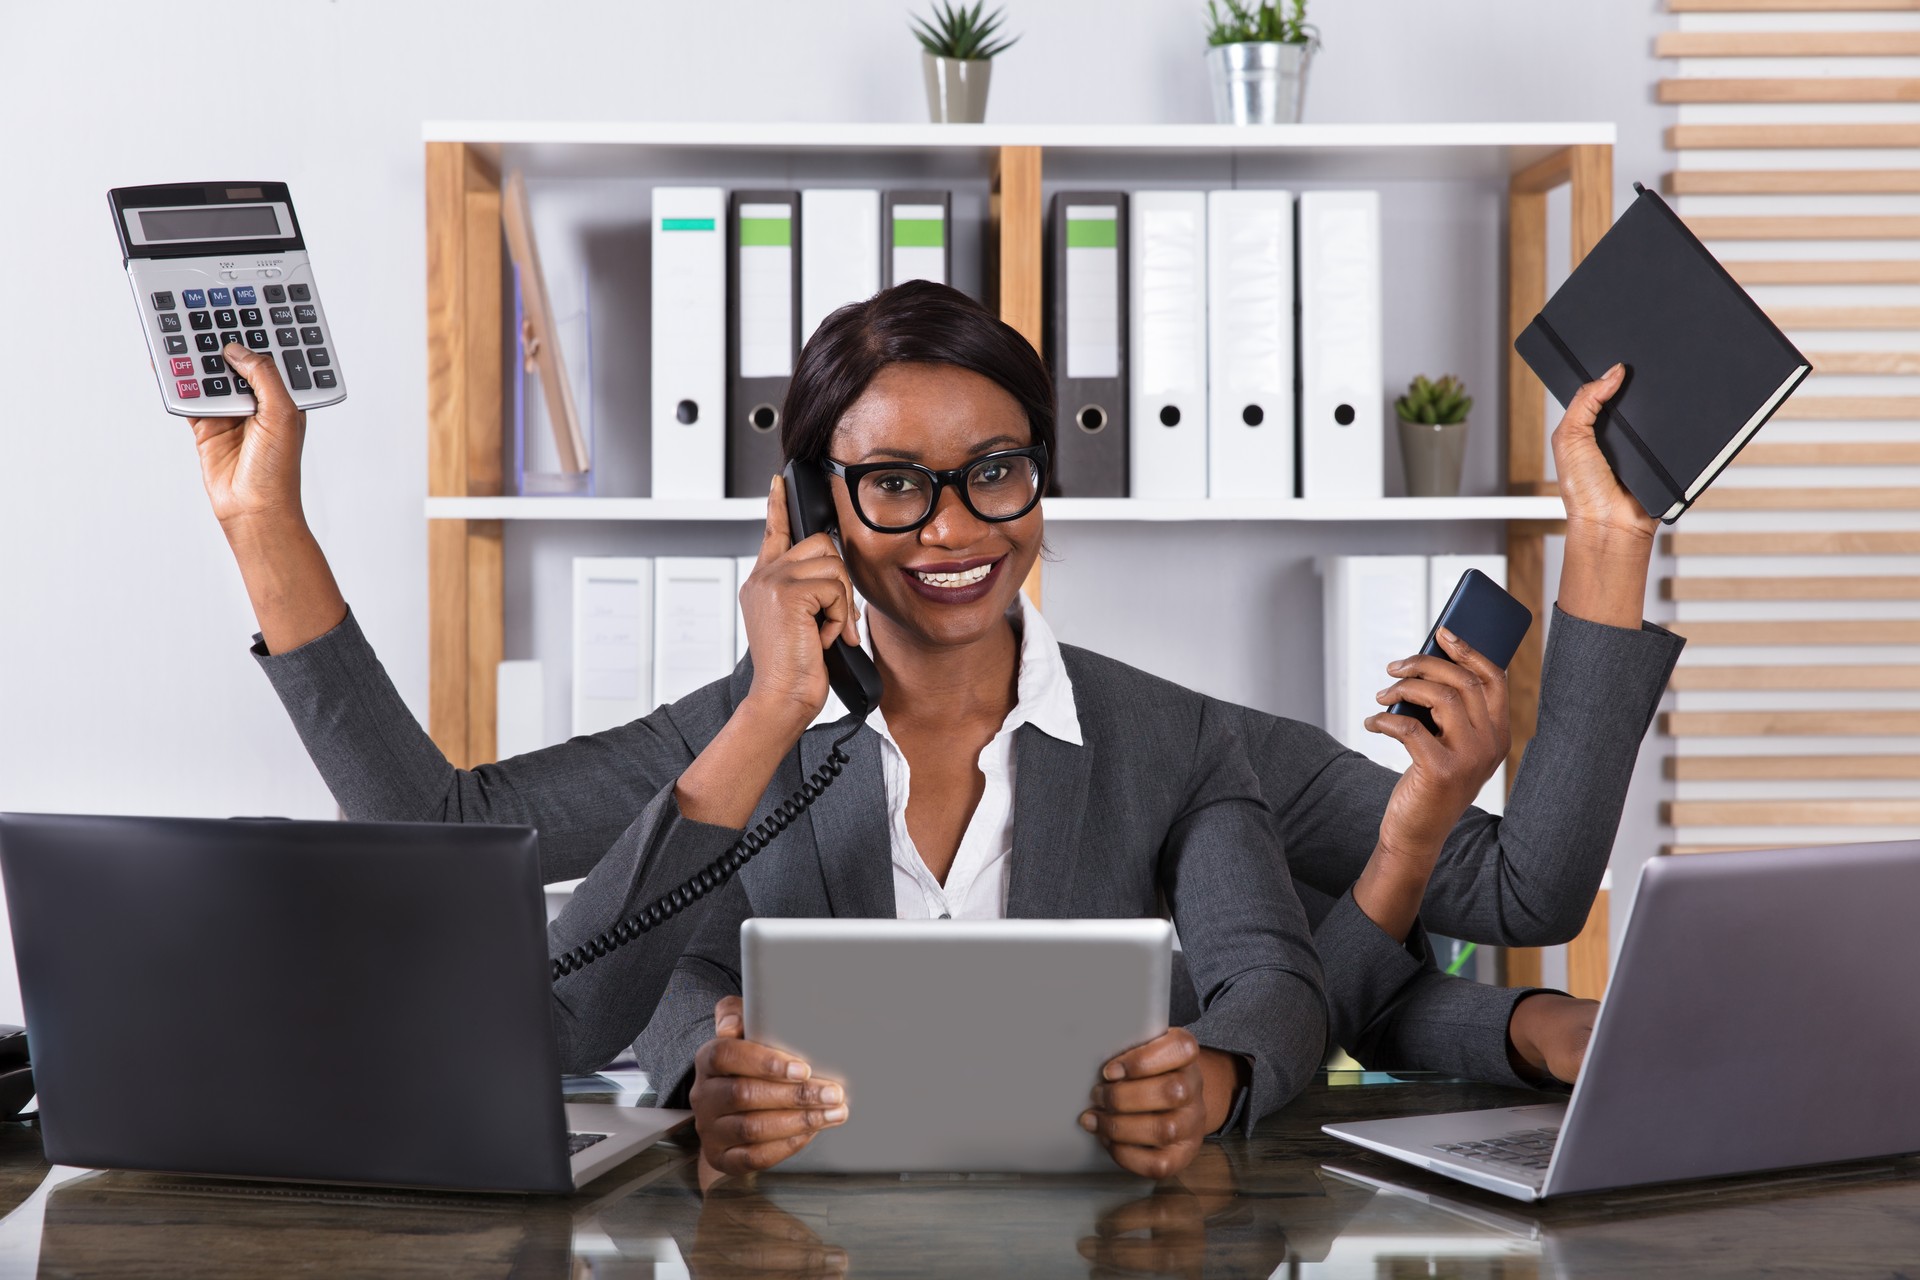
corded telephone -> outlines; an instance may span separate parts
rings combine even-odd
[[[832,690],[849,710],[849,726],[833,743],[826,761],[785,801],[709,866],[635,915],[552,961],[552,978],[556,981],[674,917],[700,898],[720,887],[807,809],[851,761],[842,749],[879,702],[883,691],[877,669],[867,652],[839,637],[823,653]],[[826,471],[815,462],[788,461],[783,474],[791,543],[796,543],[820,531],[837,530],[837,511]]]

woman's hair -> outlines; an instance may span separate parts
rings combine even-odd
[[[844,305],[826,318],[803,349],[785,397],[781,441],[785,460],[819,461],[826,457],[836,425],[882,368],[899,363],[943,364],[963,368],[990,379],[1013,396],[1027,415],[1033,441],[1053,451],[1055,430],[1053,386],[1041,357],[1024,337],[977,302],[954,288],[926,281],[912,281],[881,291],[865,301]]]

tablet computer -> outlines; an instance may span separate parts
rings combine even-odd
[[[780,1171],[844,1172],[1049,1173],[1118,1171],[1101,1145],[1077,1123],[1106,1060],[1167,1030],[1173,930],[1165,920],[940,920],[754,918],[741,925],[745,1036],[807,1059],[817,1076],[840,1081],[846,1089],[849,1118],[779,1166]]]

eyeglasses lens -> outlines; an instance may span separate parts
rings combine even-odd
[[[876,525],[889,529],[907,528],[922,522],[930,512],[934,483],[928,475],[904,466],[866,473],[859,479],[857,497],[862,513]],[[1031,457],[984,458],[971,467],[966,475],[967,493],[975,510],[990,520],[1016,517],[1031,505],[1039,487],[1039,468]]]

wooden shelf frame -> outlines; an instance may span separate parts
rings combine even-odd
[[[1038,346],[1042,332],[1042,174],[1046,148],[1098,148],[1118,155],[1213,151],[1283,153],[1310,172],[1338,172],[1347,183],[1400,179],[1505,179],[1508,191],[1507,407],[1505,426],[1508,496],[1491,514],[1460,508],[1364,505],[1353,511],[1240,512],[1228,519],[1497,519],[1507,525],[1510,589],[1539,616],[1545,610],[1545,539],[1565,530],[1547,478],[1543,389],[1509,345],[1546,300],[1548,191],[1572,187],[1571,262],[1582,259],[1612,223],[1612,126],[1587,124],[1288,126],[1239,130],[1210,126],[1151,126],[1121,130],[1089,126],[750,126],[453,124],[425,126],[429,399],[429,731],[454,764],[468,767],[495,758],[495,670],[504,653],[503,540],[504,523],[516,519],[730,519],[723,509],[678,513],[657,507],[533,511],[502,495],[506,407],[501,304],[506,268],[498,221],[502,160],[581,156],[598,148],[617,172],[630,172],[649,147],[749,147],[762,151],[827,147],[971,148],[992,154],[984,281],[990,306]],[[1511,776],[1536,728],[1542,644],[1536,627],[1511,668]],[[1608,904],[1603,893],[1569,955],[1569,989],[1595,998],[1605,990]],[[1082,519],[1213,519],[1216,513],[1088,509]],[[1508,951],[1508,982],[1538,984],[1539,952]]]

